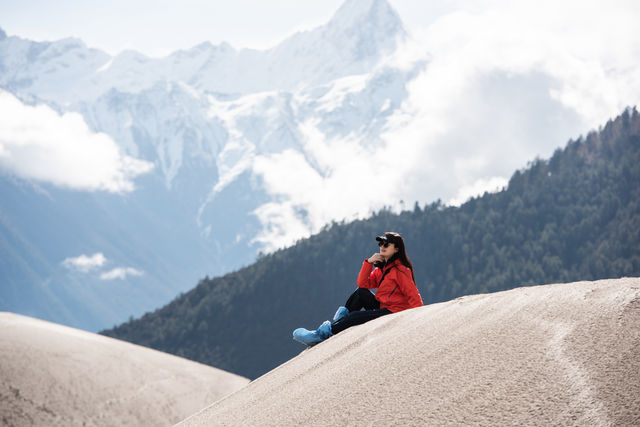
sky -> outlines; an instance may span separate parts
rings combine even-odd
[[[362,201],[357,185],[354,194],[344,194],[344,209],[338,215],[360,214],[358,205],[376,209],[389,200],[428,203],[438,198],[455,206],[473,195],[505,186],[512,172],[537,157],[548,158],[555,149],[601,125],[640,101],[640,40],[637,36],[637,24],[640,20],[640,2],[633,0],[598,1],[590,0],[447,0],[435,2],[412,0],[390,0],[412,37],[393,60],[398,64],[428,58],[429,66],[407,85],[408,98],[394,114],[381,138],[384,144],[365,153],[354,143],[352,152],[344,152],[344,159],[365,158],[356,174],[353,162],[332,163],[332,174],[319,180],[312,199],[288,180],[278,179],[277,171],[296,165],[302,177],[314,171],[291,153],[258,159],[255,166],[264,177],[268,192],[278,201],[265,207],[264,218],[290,230],[293,213],[305,209],[316,221],[311,230],[302,224],[293,235],[263,236],[263,240],[286,244],[338,217],[321,202],[335,197],[336,189],[344,190],[344,176],[356,176],[363,182],[383,181],[387,184]],[[307,30],[326,23],[341,4],[342,0],[210,1],[115,1],[107,2],[71,1],[56,2],[34,1],[12,2],[0,0],[0,25],[6,33],[36,40],[54,40],[70,36],[80,37],[87,45],[115,54],[125,49],[135,49],[151,56],[162,56],[178,49],[191,47],[207,40],[215,44],[225,41],[236,47],[269,48],[296,31]],[[64,176],[63,185],[91,190],[130,191],[134,177],[150,170],[151,165],[118,153],[112,140],[101,134],[90,136],[111,162],[90,181],[79,182],[87,171],[66,169],[63,175],[54,170],[52,177]],[[0,105],[13,112],[25,108],[25,116],[38,115],[38,134],[50,134],[54,125],[84,139],[87,129],[73,114],[56,117],[51,109],[17,105],[9,95],[0,93]],[[11,155],[33,156],[25,143],[20,145],[19,134],[26,123],[0,127],[0,138],[15,140]],[[403,161],[382,171],[368,167],[401,154]],[[63,148],[60,155],[81,148],[54,142]],[[9,158],[0,145],[0,163]],[[30,148],[46,153],[50,145]],[[37,169],[25,171],[40,179]]]
[[[217,44],[225,41],[237,48],[267,49],[293,33],[314,28],[327,22],[343,2],[340,0],[273,0],[269,1],[249,0],[186,0],[182,1],[154,0],[122,0],[102,1],[64,0],[57,2],[42,0],[26,0],[22,1],[0,0],[0,27],[8,34],[39,41],[60,39],[71,36],[81,38],[88,46],[98,48],[114,55],[125,49],[133,49],[155,57],[164,56],[175,50],[189,48],[205,41]],[[455,9],[460,2],[452,0],[430,2],[415,0],[391,0],[390,4],[395,8],[408,28],[418,31],[445,11]]]

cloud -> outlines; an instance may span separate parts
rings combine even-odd
[[[373,206],[382,206],[385,201],[376,197],[380,194],[388,194],[398,185],[401,178],[393,173],[392,168],[386,167],[384,156],[377,151],[368,151],[352,138],[328,139],[318,130],[316,121],[310,120],[299,125],[297,131],[301,135],[304,153],[291,149],[278,153],[256,156],[253,163],[253,172],[261,177],[265,189],[271,196],[272,201],[261,206],[254,212],[265,228],[254,240],[270,250],[285,246],[304,236],[320,230],[322,226],[332,221],[347,218],[351,219],[367,216]]]
[[[455,9],[436,18],[385,65],[406,68],[422,60],[428,64],[408,85],[406,98],[387,120],[381,133],[373,140],[365,134],[369,122],[363,121],[362,131],[338,138],[322,131],[319,115],[303,122],[295,131],[300,137],[302,153],[289,150],[256,156],[252,168],[260,177],[271,200],[254,211],[265,228],[255,240],[270,250],[293,243],[296,239],[318,231],[329,221],[368,216],[370,211],[389,205],[400,211],[402,199],[410,206],[416,200],[426,204],[438,198],[456,205],[471,197],[504,186],[513,172],[537,157],[548,157],[570,139],[586,133],[640,100],[640,39],[635,36],[640,6],[630,0],[611,3],[587,1],[458,1]]]
[[[95,255],[89,256],[83,254],[77,257],[70,258],[66,258],[61,264],[68,269],[72,270],[76,270],[85,273],[99,268],[103,266],[106,262],[105,256],[101,253],[96,253]]]
[[[488,179],[479,179],[470,185],[464,186],[459,189],[455,197],[450,200],[447,204],[451,206],[459,206],[461,205],[473,197],[483,195],[485,192],[492,193],[500,191],[507,186],[508,180],[502,177],[492,177]]]
[[[424,80],[432,80],[429,94],[455,95],[463,92],[472,82],[475,75],[497,70],[515,74],[541,72],[556,79],[559,85],[550,92],[552,96],[566,106],[576,110],[588,123],[599,123],[617,114],[631,102],[637,102],[640,89],[640,80],[637,73],[640,42],[634,36],[636,23],[640,16],[640,7],[634,1],[621,1],[614,4],[592,1],[565,1],[560,3],[548,0],[511,2],[490,0],[482,2],[467,2],[458,10],[443,16],[418,35],[421,45],[433,55],[434,65],[424,74]],[[449,101],[453,98],[435,97],[434,101]]]
[[[0,90],[0,141],[0,169],[24,179],[50,183],[57,186],[80,190],[94,191],[99,190],[117,193],[133,191],[134,187],[132,180],[139,175],[149,172],[153,168],[152,164],[123,154],[115,142],[107,134],[91,132],[80,113],[66,113],[61,115],[46,105],[29,106],[24,104],[8,92]]]
[[[107,258],[101,253],[97,253],[91,256],[88,256],[84,254],[77,257],[66,258],[61,264],[68,269],[86,273],[92,272],[101,269],[107,262]],[[112,280],[117,279],[124,280],[130,276],[140,276],[145,273],[132,267],[118,267],[110,270],[101,272],[99,276],[100,280]]]
[[[437,19],[411,42],[408,49],[416,53],[416,44],[429,54],[430,62],[423,72],[408,85],[408,99],[389,121],[384,139],[392,146],[398,139],[412,147],[413,157],[419,160],[424,167],[403,170],[407,180],[405,199],[426,201],[423,196],[455,200],[462,188],[493,176],[506,177],[536,157],[549,157],[554,149],[565,145],[567,141],[596,127],[640,100],[640,41],[633,36],[640,9],[628,1],[613,5],[593,2],[507,1],[485,1],[481,2],[464,2],[460,8]]]
[[[99,276],[101,280],[112,280],[116,279],[125,280],[129,276],[140,276],[144,274],[143,272],[134,268],[130,267],[119,267],[103,273]]]

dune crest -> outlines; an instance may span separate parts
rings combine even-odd
[[[0,424],[25,426],[80,425],[156,426],[170,425],[247,384],[250,380],[233,374],[175,356],[103,336],[12,313],[0,312]]]
[[[640,277],[526,287],[497,293],[469,296],[384,317],[343,332],[308,350],[251,383],[243,389],[213,404],[182,422],[181,426],[228,425],[479,425],[640,425]]]

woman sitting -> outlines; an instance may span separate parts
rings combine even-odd
[[[312,346],[352,326],[361,324],[385,315],[402,311],[408,309],[422,306],[423,302],[415,283],[413,266],[407,255],[403,239],[398,233],[387,232],[380,236],[376,237],[379,247],[379,252],[364,260],[357,281],[358,288],[348,299],[344,306],[338,308],[332,321],[326,321],[315,331],[299,328],[293,331],[293,338],[298,341],[308,346]],[[368,289],[377,289],[375,295]]]

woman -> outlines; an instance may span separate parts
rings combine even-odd
[[[312,346],[352,326],[361,324],[381,316],[421,306],[423,302],[415,283],[413,266],[406,252],[404,242],[399,233],[387,232],[383,235],[376,237],[380,250],[364,261],[357,279],[358,288],[349,298],[344,306],[339,307],[332,321],[326,321],[315,331],[299,328],[293,331],[293,338],[298,341],[308,346]],[[375,296],[368,290],[377,288]]]

